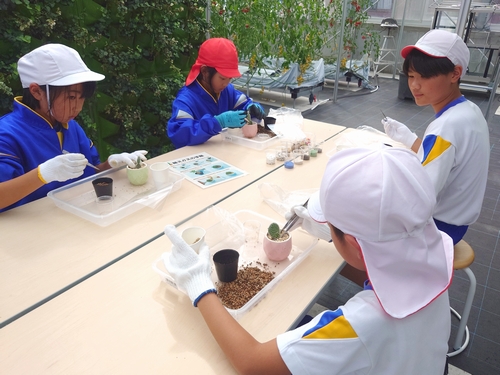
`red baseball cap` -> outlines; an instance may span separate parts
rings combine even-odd
[[[468,48],[464,41],[457,34],[444,30],[433,29],[420,38],[415,45],[411,45],[404,47],[401,51],[401,55],[404,59],[414,48],[429,56],[438,58],[447,57],[454,65],[458,65],[462,67],[462,72],[461,77],[463,77],[466,73],[470,58],[470,53]]]
[[[212,38],[205,41],[200,47],[197,59],[189,73],[186,80],[186,86],[191,84],[197,77],[199,75],[201,66],[205,65],[206,66],[215,68],[217,72],[226,77],[231,78],[240,77],[241,75],[238,69],[238,54],[235,46],[232,41],[224,38]]]

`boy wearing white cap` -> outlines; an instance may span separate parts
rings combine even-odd
[[[167,226],[164,231],[173,243],[171,254],[164,264],[180,288],[186,292],[195,306],[199,309],[216,340],[239,373],[272,374],[329,374],[440,375],[444,373],[450,326],[449,301],[447,291],[452,278],[453,245],[450,237],[438,230],[432,218],[435,202],[434,187],[415,154],[408,150],[392,148],[374,149],[353,148],[339,152],[329,160],[319,192],[310,197],[308,207],[309,213],[315,220],[327,222],[336,248],[348,263],[368,272],[369,280],[364,289],[335,311],[324,311],[308,323],[264,343],[258,342],[236,322],[220,303],[210,277],[210,252],[207,245],[197,254],[182,240],[173,226]]]
[[[404,47],[400,54],[405,58],[403,69],[408,78],[408,84],[418,106],[431,105],[435,112],[435,120],[431,122],[425,131],[423,139],[420,139],[403,124],[391,118],[386,118],[382,120],[386,134],[393,139],[402,143],[416,152],[434,184],[437,200],[434,218],[439,229],[447,233],[452,237],[455,244],[461,240],[470,225],[476,221],[479,216],[485,191],[488,171],[490,143],[488,126],[479,108],[462,95],[459,88],[460,79],[465,75],[469,62],[470,53],[466,45],[458,35],[444,30],[431,30],[418,40],[416,44]]]
[[[106,162],[101,163],[96,149],[81,127],[74,119],[80,112],[85,100],[93,95],[97,81],[104,79],[104,75],[91,71],[85,64],[76,50],[61,44],[46,44],[21,57],[18,62],[18,71],[23,89],[23,96],[14,98],[13,111],[0,118],[0,212],[13,208],[46,196],[48,192],[80,178],[95,174],[95,170],[87,166],[88,161],[100,170],[104,170],[126,164],[133,166],[138,157],[145,161],[147,151],[141,150],[130,154],[126,153],[110,155]]]

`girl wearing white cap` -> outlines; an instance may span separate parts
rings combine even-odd
[[[110,155],[106,162],[101,163],[96,148],[80,126],[74,119],[80,112],[85,100],[93,95],[97,81],[104,79],[104,75],[91,71],[85,64],[76,50],[60,44],[48,44],[37,48],[19,59],[18,70],[23,89],[23,97],[15,97],[12,112],[0,118],[0,212],[10,209],[46,196],[49,191],[72,182],[76,179],[95,174],[95,170],[86,165],[90,162],[100,170],[104,170],[126,164],[133,165],[139,156],[144,161],[147,151],[141,150],[130,154],[126,153]]]
[[[479,108],[461,94],[459,87],[460,79],[465,75],[469,62],[470,53],[466,45],[458,35],[444,30],[431,30],[418,40],[416,44],[404,47],[400,54],[405,58],[403,69],[408,78],[408,84],[418,106],[431,105],[435,113],[435,118],[426,129],[422,140],[403,124],[391,118],[382,119],[385,131],[389,137],[404,144],[418,154],[419,158],[432,179],[437,197],[437,201],[434,218],[439,229],[447,233],[452,237],[455,244],[461,240],[470,225],[476,221],[480,213],[487,181],[490,147],[488,126]]]
[[[236,48],[232,41],[224,38],[212,38],[205,41],[200,47],[197,59],[190,71],[184,85],[179,91],[172,105],[172,116],[167,124],[167,135],[176,148],[204,143],[225,128],[241,128],[245,123],[246,111],[248,110],[253,118],[262,120],[264,113],[264,109],[241,92],[235,89],[230,80],[241,75],[238,69],[238,56]]]
[[[329,374],[440,375],[444,373],[450,328],[449,300],[447,290],[451,282],[453,259],[453,245],[450,237],[438,230],[432,218],[435,202],[434,187],[414,153],[409,150],[385,147],[377,150],[356,148],[340,151],[330,159],[323,177],[320,191],[309,198],[308,210],[314,220],[327,222],[336,248],[342,257],[354,267],[367,271],[369,278],[364,289],[335,311],[325,311],[303,325],[263,344],[258,342],[236,322],[219,301],[210,274],[211,268],[210,251],[207,245],[198,254],[183,241],[173,226],[166,226],[165,232],[172,242],[172,251],[164,264],[179,287],[187,293],[193,303],[200,311],[216,340],[240,374]]]

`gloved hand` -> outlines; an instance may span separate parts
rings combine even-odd
[[[259,120],[259,121],[263,119],[265,116],[265,112],[262,106],[258,103],[256,103],[254,102],[247,107],[247,111],[249,112],[252,119],[255,118]]]
[[[390,138],[403,144],[410,149],[417,138],[418,138],[416,134],[412,132],[407,126],[389,117],[385,118],[381,120],[382,125],[383,124],[385,132]]]
[[[88,161],[82,153],[69,153],[67,154],[60,155],[46,161],[38,166],[38,175],[41,181],[45,183],[49,183],[54,181],[58,181],[62,182],[71,179],[76,178],[82,175]]]
[[[221,126],[223,128],[241,128],[245,123],[245,119],[246,115],[244,110],[238,110],[236,111],[227,111],[220,114],[214,116]]]
[[[292,207],[290,211],[285,214],[285,219],[288,220],[292,217],[294,213],[299,217],[295,224],[291,227],[290,231],[294,230],[300,226],[307,232],[311,235],[329,242],[331,239],[331,234],[330,229],[326,223],[319,223],[312,219],[306,207],[300,205]]]
[[[119,154],[113,154],[108,157],[108,162],[113,168],[121,166],[125,164],[131,167],[135,166],[138,156],[142,161],[146,161],[148,159],[144,156],[149,152],[145,150],[139,150],[132,153],[126,153],[126,152]]]
[[[164,230],[165,233],[172,243],[172,250],[168,258],[163,258],[165,267],[170,274],[174,279],[179,289],[186,292],[196,308],[198,302],[205,294],[209,293],[216,292],[211,276],[210,249],[206,244],[202,245],[198,255],[180,236],[173,225],[167,225]]]

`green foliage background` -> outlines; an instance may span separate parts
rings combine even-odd
[[[375,0],[351,0],[347,2],[347,16],[345,24],[341,24],[344,0],[279,0],[210,0],[212,36],[221,36],[233,40],[238,50],[240,59],[246,60],[251,68],[267,68],[262,62],[264,58],[283,58],[285,69],[292,63],[298,63],[302,74],[312,61],[331,54],[330,62],[335,62],[339,49],[342,49],[342,59],[360,58],[364,54],[376,59],[379,53],[379,34],[372,31],[374,27],[366,22],[369,17],[367,11],[373,4]],[[343,41],[339,40],[342,27],[344,30]]]
[[[199,45],[205,40],[208,25],[205,20],[206,1],[202,0],[145,1],[141,0],[50,0],[44,1],[10,0],[0,0],[0,116],[11,111],[13,96],[22,95],[22,89],[17,72],[17,61],[22,55],[39,46],[48,43],[61,43],[77,49],[90,69],[106,75],[105,80],[98,83],[98,90],[94,98],[86,101],[85,106],[77,120],[97,146],[103,161],[111,153],[141,149],[149,149],[149,156],[156,156],[173,148],[165,133],[165,125],[171,114],[171,103],[196,57]]]
[[[263,57],[282,57],[285,61],[285,66],[294,63],[304,64],[311,59],[321,57],[321,52],[331,33],[329,24],[330,15],[333,10],[333,4],[324,4],[323,0],[305,0],[301,1],[291,0],[256,0],[252,1],[240,0],[211,0],[211,20],[213,28],[212,32],[213,36],[222,36],[233,40],[238,49],[240,59],[247,60],[257,59],[251,63],[258,66]]]

